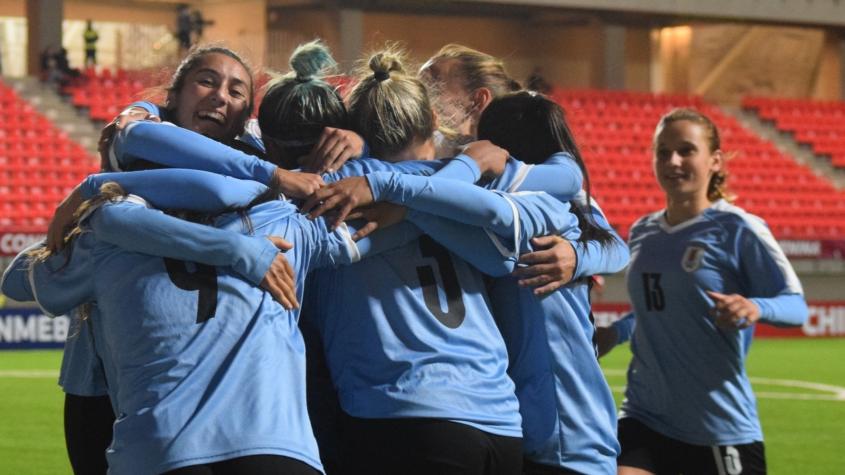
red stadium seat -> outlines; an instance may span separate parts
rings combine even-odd
[[[736,152],[736,157],[729,161],[729,189],[739,197],[737,204],[767,220],[777,237],[796,239],[841,239],[841,232],[845,225],[845,194],[836,191],[830,183],[814,175],[812,171],[780,153],[775,146],[748,132],[732,118],[725,115],[699,97],[680,94],[666,95],[612,91],[555,89],[550,96],[564,107],[569,121],[590,170],[594,194],[600,201],[612,224],[625,236],[636,218],[664,207],[664,198],[652,175],[651,166],[651,144],[653,129],[662,114],[675,107],[695,107],[712,118],[721,131],[725,151]],[[822,113],[801,101],[777,105],[777,113],[769,113],[768,100],[757,98],[745,98],[743,107],[756,109],[765,119],[788,121],[795,126],[812,123],[814,128],[845,138],[845,131],[831,124],[832,114],[839,114],[838,124],[845,126],[842,116],[845,106],[825,104],[826,112]],[[837,160],[845,167],[845,153]]]
[[[0,123],[0,228],[17,232],[38,233],[44,232],[55,207],[71,188],[80,182],[83,176],[97,169],[97,159],[86,152],[77,144],[72,142],[65,132],[58,129],[47,119],[39,114],[11,89],[0,83],[0,102],[3,106],[4,118]],[[64,169],[73,170],[72,174],[63,173]]]

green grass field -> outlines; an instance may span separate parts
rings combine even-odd
[[[845,339],[795,340],[758,340],[754,344],[748,362],[749,373],[758,393],[759,407],[766,438],[766,449],[770,474],[843,474],[839,451],[845,449]],[[61,357],[61,351],[20,351],[0,353],[0,468],[0,474],[66,474],[70,472],[65,452],[62,428],[62,411],[63,395],[55,383]],[[625,382],[624,371],[631,356],[625,346],[615,350],[602,361],[618,401]]]

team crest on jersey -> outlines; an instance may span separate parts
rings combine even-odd
[[[692,245],[687,247],[684,253],[681,264],[683,269],[687,272],[692,272],[698,269],[700,266],[705,253],[705,249],[698,245]]]

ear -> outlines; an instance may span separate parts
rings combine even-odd
[[[724,154],[721,150],[716,150],[711,156],[712,161],[710,169],[713,173],[718,173],[724,169],[725,163],[726,158]]]
[[[485,87],[482,87],[475,90],[471,95],[471,97],[474,109],[474,112],[480,115],[482,111],[486,108],[493,99],[493,95],[491,90]]]

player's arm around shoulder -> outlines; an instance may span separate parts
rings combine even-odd
[[[48,255],[44,253],[45,246],[43,242],[35,244],[22,251],[12,262],[2,276],[2,290],[5,295],[19,301],[35,301],[47,315],[52,317],[61,315],[90,300],[93,294],[93,262],[92,253],[95,242],[93,236],[83,234],[61,252]]]

